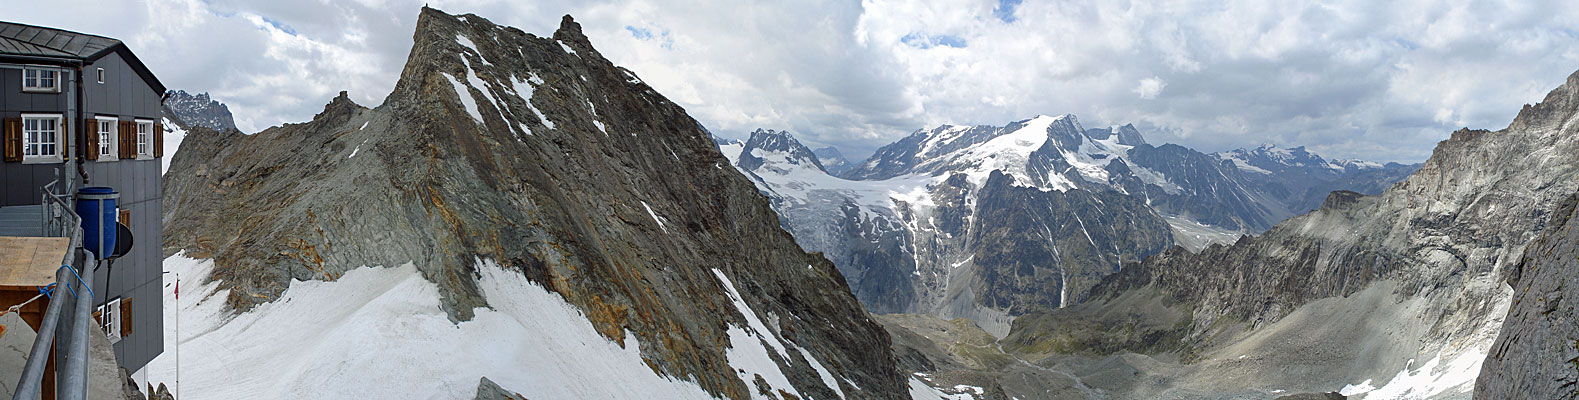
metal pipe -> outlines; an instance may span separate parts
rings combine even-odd
[[[82,181],[83,186],[88,186],[90,178],[85,170],[84,161],[87,154],[87,128],[84,123],[85,92],[83,75],[84,65],[80,63],[75,67],[72,79],[74,83],[73,93],[67,96],[75,97],[74,110],[68,110],[68,114],[74,112],[76,114],[74,120],[70,121],[65,125],[78,127],[73,130],[76,156],[72,158],[71,162],[75,167]],[[97,147],[97,140],[92,144]],[[62,149],[63,152],[69,149]]]
[[[85,281],[74,276],[78,295],[74,303],[75,307],[65,362],[61,370],[65,375],[58,380],[60,389],[57,393],[57,399],[74,400],[86,399],[88,384],[89,324],[93,299]],[[84,255],[83,270],[92,271],[96,261]],[[89,294],[90,298],[82,299],[81,294]]]
[[[13,400],[32,400],[38,398],[42,385],[42,380],[53,343],[53,339],[57,324],[60,318],[63,301],[52,300],[46,310],[28,357],[21,377],[13,396]],[[65,276],[67,272],[63,270],[57,270],[57,289],[63,283],[68,281]]]

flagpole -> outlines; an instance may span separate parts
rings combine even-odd
[[[181,391],[180,376],[180,367],[179,346],[181,342],[179,331],[180,318],[179,317],[181,306],[179,300],[179,287],[180,279],[178,271],[176,274],[176,283],[174,292],[176,301],[176,324],[175,328],[176,340],[175,352],[176,364],[176,393],[175,398],[179,400]]]
[[[179,287],[180,279],[179,272],[165,271],[166,274],[174,274],[176,277],[174,292],[176,310],[175,311],[176,322],[174,327],[175,333],[175,361],[176,365],[175,392],[175,398],[179,400],[181,391],[180,380],[180,366],[179,347],[181,340],[179,332],[179,325],[180,321],[179,317],[181,306],[179,300]],[[152,396],[153,392],[148,395]]]

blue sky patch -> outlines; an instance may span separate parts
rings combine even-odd
[[[962,37],[951,35],[928,35],[914,32],[901,37],[901,42],[916,48],[925,49],[940,46],[958,48],[964,48],[968,46],[967,41]]]
[[[998,4],[992,11],[993,15],[1005,23],[1013,23],[1016,19],[1015,12],[1017,8],[1022,2],[1024,0],[998,0]]]
[[[651,30],[646,28],[638,28],[628,25],[623,28],[630,32],[635,39],[642,40],[649,40],[653,38],[653,34]]]
[[[657,41],[661,47],[667,50],[673,50],[674,41],[667,29],[655,33],[652,29],[643,27],[636,27],[628,25],[623,28],[630,32],[634,39],[645,41]]]
[[[279,21],[266,17],[261,17],[264,22],[292,36],[298,35],[294,28]]]

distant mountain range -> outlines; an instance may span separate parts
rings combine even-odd
[[[1242,235],[1259,232],[1322,201],[1331,188],[1376,193],[1419,166],[1326,160],[1301,148],[1281,149],[1271,146],[1209,154],[1173,144],[1153,146],[1131,125],[1085,129],[1074,115],[1040,116],[999,126],[945,125],[916,132],[877,150],[869,159],[849,167],[835,149],[810,150],[786,131],[758,130],[745,142],[715,139],[726,157],[772,199],[784,225],[805,249],[822,252],[841,269],[854,292],[872,312],[933,314],[947,318],[964,317],[1001,336],[1014,316],[1037,310],[1055,309],[1076,302],[1092,285],[1127,262],[1134,262],[1178,244],[1197,250],[1211,243],[1230,243]]]

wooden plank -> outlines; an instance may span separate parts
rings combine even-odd
[[[69,238],[51,237],[0,237],[0,290],[9,289],[27,289],[34,290],[38,287],[47,285],[55,281],[55,273],[68,253],[70,244]]]

